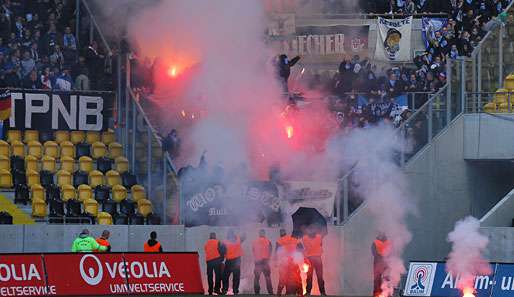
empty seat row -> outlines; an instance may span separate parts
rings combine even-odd
[[[57,162],[55,158],[50,156],[43,156],[40,160],[33,156],[28,156],[24,158],[17,156],[11,156],[10,158],[4,155],[0,154],[0,169],[13,170],[33,170],[37,171],[42,170],[48,171],[53,173],[57,171]],[[109,158],[100,158],[95,161],[89,157],[84,156],[79,159],[77,170],[88,173],[96,169],[104,174],[113,169],[113,162],[114,164],[114,169],[120,173],[128,172],[129,168],[128,160],[124,157],[117,157],[114,161]],[[68,157],[64,157],[59,160],[60,169],[70,172],[76,172],[75,159]]]
[[[123,155],[123,149],[122,145],[116,142],[112,142],[108,145],[106,145],[102,142],[95,142],[92,144],[84,143],[74,144],[69,141],[64,141],[59,144],[54,141],[47,141],[42,145],[38,140],[30,141],[25,145],[23,142],[16,140],[9,142],[0,140],[0,155],[9,156],[13,155],[23,157],[27,155],[33,156],[39,159],[46,155],[55,158],[64,157],[79,158],[83,156],[89,156],[95,159],[106,157],[115,159]]]
[[[7,135],[7,140],[10,144],[14,141],[22,141],[26,143],[33,141],[38,141],[42,142],[51,141],[56,141],[57,143],[61,143],[65,141],[69,141],[74,144],[85,143],[92,144],[96,142],[101,142],[107,145],[115,141],[115,136],[114,131],[109,129],[109,130],[103,132],[91,131],[51,131],[47,131],[27,130],[23,132],[19,130],[8,130]]]

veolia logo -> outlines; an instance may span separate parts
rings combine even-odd
[[[81,259],[79,267],[80,269],[80,273],[84,281],[88,284],[93,286],[99,284],[101,281],[103,277],[103,269],[100,260],[95,256],[91,254],[87,254],[89,255],[84,255]],[[86,269],[86,263],[85,263],[88,258],[92,258],[96,264],[96,270],[95,267],[91,266]]]

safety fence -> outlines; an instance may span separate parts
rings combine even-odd
[[[155,295],[178,294],[204,294],[199,263],[199,256],[197,252],[182,253],[134,253],[82,254],[60,253],[30,254],[0,254],[0,296],[87,296],[110,295]]]

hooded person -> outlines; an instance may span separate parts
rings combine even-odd
[[[72,245],[71,251],[75,253],[90,253],[94,251],[99,251],[103,252],[107,251],[107,247],[101,245],[97,243],[97,242],[90,234],[88,229],[84,229],[74,241]]]
[[[159,252],[163,252],[162,246],[161,245],[157,240],[157,233],[154,231],[153,230],[150,234],[150,238],[144,245],[144,252],[152,252],[154,253]]]

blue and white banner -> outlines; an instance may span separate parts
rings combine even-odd
[[[447,26],[448,22],[448,18],[433,18],[423,17],[422,20],[422,38],[424,43],[427,50],[430,48],[430,40],[432,40],[436,39],[436,32],[438,32],[442,33],[442,29]]]
[[[422,296],[445,297],[459,297],[463,294],[457,289],[459,280],[459,276],[446,271],[446,264],[441,262],[440,263],[432,262],[411,262],[406,283],[404,289],[404,296]],[[492,275],[480,275],[476,276],[474,285],[476,292],[476,297],[501,297],[514,296],[514,264],[491,263]]]

